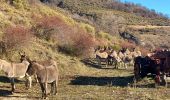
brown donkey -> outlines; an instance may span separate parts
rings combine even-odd
[[[46,99],[47,95],[47,88],[48,90],[47,86],[49,82],[51,85],[51,94],[56,95],[57,92],[58,78],[59,73],[56,65],[45,66],[38,64],[39,63],[32,61],[34,62],[31,62],[27,72],[30,76],[31,75],[36,74],[37,76],[37,78],[39,82],[42,92],[42,98]]]
[[[35,61],[31,61],[25,54],[25,52],[22,56],[21,54],[21,59],[20,59],[21,61],[26,59],[27,60],[28,60],[30,64],[28,69],[27,71],[28,75],[32,76],[35,75],[36,75],[36,76],[41,87],[42,93],[42,98],[46,98],[47,96],[47,88],[48,90],[47,85],[49,83],[51,83],[51,93],[54,95],[56,95],[57,91],[58,79],[59,74],[57,64],[53,59],[50,59],[46,61],[37,62]]]
[[[26,72],[30,63],[28,61],[24,60],[20,63],[7,62],[7,61],[0,59],[0,70],[3,70],[8,78],[10,79],[11,84],[12,88],[12,92],[16,91],[15,90],[14,78],[22,78],[26,76]],[[31,85],[30,86],[31,88]]]

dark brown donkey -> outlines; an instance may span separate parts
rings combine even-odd
[[[42,91],[42,98],[44,98],[44,100],[47,96],[47,88],[48,90],[47,86],[49,82],[51,85],[51,94],[56,95],[57,91],[58,80],[58,76],[59,74],[57,65],[55,61],[51,59],[50,59],[48,64],[46,63],[47,65],[44,66],[44,65],[37,63],[39,62],[33,61],[32,61],[27,57],[23,55],[22,57],[21,55],[21,60],[27,59],[28,60],[30,64],[27,71],[27,74],[31,76],[34,75],[36,75]],[[49,61],[44,61],[47,62]]]

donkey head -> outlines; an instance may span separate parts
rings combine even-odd
[[[21,63],[23,60],[26,60],[26,56],[24,51],[24,53],[19,52],[20,58]]]

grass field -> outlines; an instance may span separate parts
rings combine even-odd
[[[58,90],[58,94],[55,96],[49,96],[49,99],[56,100],[109,100],[169,100],[170,98],[170,89],[168,88],[161,87],[157,88],[154,88],[154,81],[149,78],[146,78],[137,84],[137,88],[133,88],[133,87],[128,85],[129,82],[130,84],[133,80],[133,67],[129,67],[127,70],[122,67],[118,69],[117,70],[110,67],[108,68],[102,67],[102,68],[90,66],[86,65],[88,66],[85,66],[87,71],[84,73],[80,73],[82,72],[70,75],[72,74],[64,74],[60,75]],[[13,94],[11,94],[10,89],[10,84],[8,78],[4,77],[2,72],[0,78],[0,99],[5,100],[13,100],[17,99],[18,100],[29,100],[40,99],[41,93],[40,89],[39,84],[34,84],[33,88],[26,90],[24,83],[24,80],[17,80],[16,85],[16,92]],[[69,69],[73,71],[75,70]]]

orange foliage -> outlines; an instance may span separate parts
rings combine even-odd
[[[48,40],[54,39],[54,38],[56,34],[56,33],[60,33],[58,32],[64,29],[68,29],[66,28],[68,27],[62,19],[56,16],[45,16],[45,17],[38,19],[35,18],[37,22],[35,26],[34,28],[33,26],[34,34],[34,35],[40,38],[42,38]],[[33,16],[33,18],[35,17],[37,16]]]
[[[32,36],[30,29],[23,26],[17,25],[19,26],[10,26],[6,28],[5,33],[3,37],[3,39],[6,45],[7,49],[11,49],[15,47],[15,48],[19,46],[21,46],[27,43],[29,43],[27,42],[31,40],[30,39]]]
[[[80,31],[76,31],[78,32],[76,33],[75,34],[71,36],[73,41],[73,47],[75,48],[76,52],[76,54],[74,55],[79,56],[90,56],[88,55],[94,47],[95,45],[95,41],[94,37],[93,37],[89,34],[82,31],[83,30],[78,30]]]
[[[89,54],[91,49],[93,48],[95,44],[95,40],[94,37],[87,33],[81,28],[78,26],[70,26],[65,23],[62,19],[56,16],[51,16],[53,17],[46,17],[40,18],[33,29],[34,29],[34,35],[40,38],[42,38],[48,40],[52,40],[56,42],[57,42],[58,46],[60,51],[71,55],[78,56],[82,56],[87,55]]]

